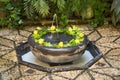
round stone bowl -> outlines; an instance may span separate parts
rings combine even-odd
[[[60,48],[50,47],[43,46],[39,44],[34,41],[31,35],[28,37],[28,42],[30,46],[32,53],[39,59],[44,62],[49,63],[66,63],[71,62],[81,57],[84,52],[86,48],[88,43],[89,43],[89,41],[87,37],[88,36],[84,36],[84,41],[78,45],[74,46]],[[63,34],[59,36],[62,41],[67,40],[67,37],[68,36],[68,38],[71,38],[69,35],[65,35]],[[48,39],[50,37],[48,34],[47,36],[42,38],[46,39],[49,40],[49,39]],[[50,39],[51,41],[52,40],[55,41],[55,38],[54,37]],[[66,40],[65,38],[66,36]]]

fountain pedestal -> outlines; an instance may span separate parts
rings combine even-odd
[[[41,61],[33,55],[32,50],[31,52],[30,47],[28,43],[28,42],[20,44],[19,46],[16,46],[16,51],[19,63],[29,66],[36,69],[48,72],[64,71],[71,70],[86,69],[88,68],[98,60],[102,57],[102,54],[93,42],[90,41],[87,46],[82,56],[81,55],[78,59],[68,63],[58,63],[60,64],[52,63],[48,63]]]

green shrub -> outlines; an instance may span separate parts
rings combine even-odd
[[[10,1],[6,2],[6,3],[3,8],[3,10],[5,13],[5,17],[0,19],[0,26],[3,26],[1,27],[6,26],[9,28],[13,28],[11,29],[15,28],[13,29],[18,28],[23,24],[23,21],[21,17],[22,16],[21,13],[21,6],[19,7],[20,6],[15,6],[14,3],[13,5],[11,1]]]
[[[11,0],[0,0],[0,2],[5,2],[6,3],[10,1]]]
[[[80,14],[77,17],[84,21],[88,19],[92,19],[92,21],[88,24],[91,26],[95,27],[99,25],[103,25],[106,21],[104,20],[105,16],[104,13],[106,9],[109,9],[109,3],[108,5],[107,1],[101,0],[1,0],[5,3],[7,3],[4,8],[4,12],[6,12],[6,17],[0,19],[0,26],[2,26],[6,25],[11,28],[19,28],[23,23],[22,15],[23,16],[25,12],[25,16],[26,15],[28,19],[38,20],[42,20],[40,19],[48,17],[52,19],[53,15],[56,14],[57,14],[58,18],[58,23],[63,26],[67,25],[68,23],[68,19],[76,13]]]
[[[66,26],[64,25],[68,24],[68,20],[71,15],[77,12],[78,13],[80,13],[81,18],[82,16],[82,20],[84,20],[94,18],[94,21],[93,19],[92,23],[96,23],[97,24],[96,26],[104,24],[105,20],[104,22],[104,13],[105,9],[109,7],[107,2],[103,0],[24,0],[24,7],[26,14],[28,18],[33,19],[37,17],[34,16],[38,16],[37,18],[41,18],[47,16],[49,16],[49,14],[53,14],[51,15],[57,14],[59,20],[58,20],[60,25]]]

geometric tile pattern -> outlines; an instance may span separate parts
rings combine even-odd
[[[120,29],[117,29],[115,28],[111,25],[102,26],[95,29],[90,29],[84,26],[78,25],[81,29],[88,37],[91,41],[93,41],[103,54],[102,58],[100,59],[94,64],[92,66],[85,70],[77,70],[58,72],[50,73],[41,71],[18,63],[17,57],[16,56],[16,52],[14,46],[14,44],[20,45],[19,44],[27,41],[27,38],[35,28],[35,26],[33,27],[29,27],[29,26],[24,29],[18,31],[14,30],[13,31],[6,29],[1,29],[0,32],[0,80],[120,80]]]

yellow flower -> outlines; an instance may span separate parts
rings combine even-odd
[[[77,26],[73,25],[73,30],[77,30],[78,29]]]
[[[52,31],[53,31],[57,28],[55,26],[51,26],[50,29]]]
[[[38,34],[38,31],[37,30],[34,30],[33,34],[36,34],[34,35]]]
[[[80,33],[80,37],[83,37],[85,35],[82,33]]]
[[[38,27],[35,29],[40,30],[41,30],[41,27]]]
[[[63,46],[63,42],[59,42],[58,45],[59,48],[62,48]]]
[[[70,31],[71,33],[72,29],[71,27],[70,27],[68,27],[68,31]]]
[[[41,44],[45,43],[44,42],[44,39],[39,39],[38,43]]]
[[[79,44],[80,42],[77,38],[75,41],[76,44]]]

